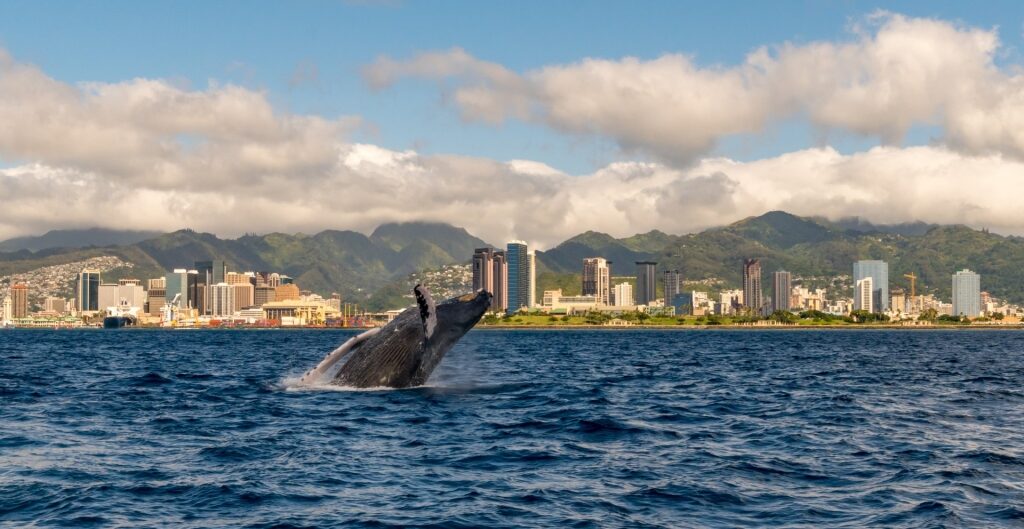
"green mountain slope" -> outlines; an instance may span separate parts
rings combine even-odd
[[[785,269],[804,279],[850,276],[855,259],[885,259],[890,265],[891,287],[907,286],[902,274],[913,272],[919,276],[918,289],[949,299],[952,273],[966,267],[982,274],[982,289],[1014,302],[1024,304],[1024,238],[1005,237],[960,226],[931,227],[919,236],[920,222],[895,229],[861,222],[841,224],[774,211],[723,227],[680,236],[654,231],[620,239],[598,232],[584,232],[547,251],[538,252],[538,296],[546,289],[561,288],[568,294],[578,294],[583,258],[599,256],[612,261],[613,276],[628,276],[635,273],[634,261],[657,260],[659,272],[678,268],[688,280],[720,279],[723,287],[739,287],[743,258],[761,258],[766,292],[771,271]],[[143,278],[156,277],[173,268],[192,267],[197,260],[225,259],[233,270],[277,271],[293,276],[301,287],[326,295],[338,291],[347,300],[366,304],[373,309],[389,308],[385,302],[405,295],[395,290],[409,274],[450,264],[468,263],[474,249],[488,244],[460,228],[434,223],[405,223],[383,225],[368,236],[357,232],[330,230],[311,235],[274,233],[226,239],[186,229],[128,245],[0,253],[0,276],[105,255],[113,255],[134,264],[134,268],[112,271],[104,280],[127,276]]]

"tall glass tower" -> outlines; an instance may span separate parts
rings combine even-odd
[[[964,269],[952,275],[953,316],[966,316],[971,318],[975,318],[981,315],[980,275],[967,269]]]
[[[98,301],[99,296],[100,274],[100,270],[93,270],[87,269],[78,274],[78,283],[76,289],[76,297],[78,310],[83,312],[99,310]]]
[[[507,244],[506,252],[507,272],[507,289],[508,293],[507,306],[507,311],[511,313],[517,312],[522,308],[529,308],[529,292],[531,288],[528,252],[528,245],[522,241],[512,241]]]
[[[872,306],[869,310],[866,306],[862,309],[875,313],[880,313],[888,311],[890,303],[889,294],[889,289],[888,266],[887,262],[879,260],[862,260],[854,263],[853,270],[853,278],[855,286],[859,281],[868,277],[872,279],[873,292],[872,297]]]
[[[635,263],[637,268],[636,275],[636,282],[637,286],[634,293],[635,301],[638,305],[647,305],[656,300],[656,267],[657,263],[652,261],[639,261]],[[671,300],[666,300],[667,304]]]

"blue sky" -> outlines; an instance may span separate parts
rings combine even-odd
[[[885,4],[849,1],[733,2],[464,2],[449,1],[396,2],[46,2],[17,0],[0,3],[0,45],[19,61],[34,64],[54,78],[71,83],[87,81],[115,82],[140,77],[168,79],[201,90],[209,83],[234,83],[266,92],[276,108],[290,112],[328,116],[359,115],[368,123],[353,138],[397,150],[414,149],[424,153],[454,153],[492,158],[537,160],[574,174],[586,173],[623,157],[609,140],[594,136],[565,135],[539,125],[510,121],[498,126],[463,122],[436,87],[419,80],[403,80],[390,89],[374,93],[363,81],[359,71],[381,54],[403,59],[419,51],[461,47],[474,56],[522,72],[553,64],[567,64],[589,57],[616,59],[630,55],[649,60],[666,53],[688,53],[700,66],[735,65],[756,47],[786,42],[839,41],[851,39],[850,27],[879,8],[911,16],[934,17],[982,28],[998,27],[1002,46],[998,62],[1018,64],[1023,8],[1021,2],[898,2]],[[824,140],[804,122],[794,120],[773,126],[763,134],[724,138],[714,153],[747,160],[820,144]],[[832,131],[825,141],[845,153],[876,145],[877,139]],[[928,143],[933,130],[918,126],[911,131],[906,143]],[[296,72],[316,70],[316,79],[295,83]]]

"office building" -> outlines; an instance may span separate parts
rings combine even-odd
[[[209,287],[219,283],[226,282],[228,272],[226,262],[222,260],[195,261],[196,283],[196,288],[194,292],[194,297],[191,298],[193,307],[199,309],[200,314],[211,315],[211,308],[208,302],[210,298],[210,294]]]
[[[299,300],[301,297],[301,292],[297,285],[291,284],[282,284],[275,288],[275,297],[274,301],[290,301]]]
[[[528,251],[528,245],[522,241],[512,241],[507,244],[506,251],[507,273],[507,312],[513,313],[528,307],[529,297],[529,291],[531,290]]]
[[[874,281],[870,275],[859,280],[855,283],[854,300],[854,311],[866,311],[873,312],[871,308],[874,304],[874,296],[876,291],[874,285]]]
[[[100,284],[98,292],[98,303],[100,311],[105,311],[112,307],[117,307],[119,303],[119,285],[115,283],[108,283],[106,284]]]
[[[656,292],[656,262],[646,261],[636,262],[636,288],[634,294],[635,300],[637,305],[647,306],[657,299]]]
[[[99,310],[99,296],[100,274],[99,270],[94,270],[86,269],[79,273],[76,289],[76,307],[79,312],[95,312]]]
[[[982,316],[981,302],[980,275],[967,269],[965,269],[952,274],[952,298],[953,302],[952,312],[954,316],[965,316],[971,318]]]
[[[787,311],[791,310],[792,277],[790,272],[786,271],[777,271],[772,273],[772,310],[778,310]]]
[[[247,282],[243,283],[228,283],[233,288],[233,298],[234,302],[233,306],[235,311],[246,308],[254,307],[255,301],[255,290],[252,284]]]
[[[861,280],[870,277],[872,281],[873,292],[870,304],[858,310],[867,310],[870,312],[879,313],[888,312],[890,300],[889,285],[888,265],[885,261],[877,260],[862,260],[854,263],[853,270],[853,278],[855,286]]]
[[[210,260],[206,261],[196,261],[194,267],[198,275],[198,281],[205,285],[214,285],[226,281],[227,271],[227,266],[225,261],[221,260]]]
[[[209,285],[208,290],[210,295],[209,300],[210,315],[214,317],[229,317],[233,315],[235,311],[235,286],[224,282],[213,285]]]
[[[610,270],[605,259],[597,257],[583,259],[582,284],[581,296],[593,296],[597,299],[599,304],[606,305],[611,304]],[[622,305],[617,300],[616,305]]]
[[[530,250],[527,254],[529,288],[527,292],[527,306],[532,309],[536,307],[536,255],[534,250]]]
[[[615,305],[619,307],[630,307],[635,305],[632,285],[627,282],[618,283],[614,288],[614,293]]]
[[[255,275],[251,272],[244,273],[236,272],[226,272],[224,283],[225,282],[232,285],[245,284],[255,284]]]
[[[15,284],[10,289],[10,297],[12,301],[11,316],[14,319],[27,318],[29,314],[29,305],[28,301],[29,287],[23,284]]]
[[[474,251],[472,258],[472,288],[474,292],[481,290],[494,293],[494,271],[493,258],[495,250],[491,248],[479,248]]]
[[[2,304],[2,314],[0,314],[0,323],[6,323],[10,321],[13,315],[12,300],[10,296],[4,298]]]
[[[743,306],[750,311],[756,314],[761,312],[764,304],[763,299],[761,265],[759,259],[745,259],[743,263],[742,275],[743,291]]]
[[[254,290],[254,301],[253,305],[256,307],[261,307],[265,304],[276,300],[276,288],[268,286],[257,286]]]
[[[67,303],[64,298],[48,296],[44,301],[43,310],[49,312],[61,314],[65,313],[67,309]]]
[[[492,282],[494,290],[492,292],[493,297],[490,310],[496,312],[503,312],[507,310],[508,306],[508,265],[505,251],[494,251],[492,255]]]
[[[682,275],[678,269],[674,270],[666,270],[663,274],[663,284],[665,300],[667,305],[674,305],[673,301],[676,296],[683,292],[683,280]]]
[[[146,294],[147,303],[146,306],[146,313],[152,316],[161,316],[166,303],[166,278],[156,278],[148,280],[148,288]]]
[[[118,280],[118,303],[122,302],[126,303],[128,307],[136,307],[141,309],[145,306],[146,300],[146,292],[142,285],[141,280],[126,278]]]
[[[165,300],[167,305],[175,304],[179,308],[189,308],[188,271],[183,268],[178,268],[165,275]]]
[[[205,297],[205,285],[200,284],[198,271],[179,268],[174,270],[165,276],[165,297],[167,305],[173,303],[177,295],[178,299],[177,306],[180,309],[195,309],[200,307]]]

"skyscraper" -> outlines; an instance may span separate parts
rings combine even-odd
[[[211,308],[209,303],[210,297],[210,287],[219,283],[226,282],[227,272],[227,266],[225,261],[221,260],[195,261],[195,270],[197,274],[195,296],[191,299],[193,307],[199,309],[201,314],[211,314]]]
[[[473,281],[472,285],[473,291],[483,290],[494,293],[494,271],[493,260],[494,250],[491,248],[479,248],[474,251],[472,259],[472,265]]]
[[[872,306],[875,289],[872,277],[869,276],[859,280],[855,283],[854,300],[854,311],[864,310],[871,311],[870,307]]]
[[[147,303],[147,313],[152,316],[160,316],[167,301],[166,296],[166,278],[157,278],[148,280]]]
[[[597,257],[583,259],[582,288],[581,294],[584,296],[594,296],[598,304],[607,305],[611,303],[610,270],[605,259]]]
[[[28,297],[29,289],[27,285],[21,284],[17,284],[11,287],[10,291],[12,302],[12,318],[16,319],[28,317],[29,310],[28,301]]]
[[[76,289],[76,306],[79,312],[94,312],[99,310],[98,300],[99,296],[100,275],[100,271],[96,270],[86,269],[78,274],[78,283]]]
[[[536,306],[536,256],[535,251],[531,250],[527,254],[528,272],[529,288],[527,294],[527,305],[531,310]]]
[[[869,277],[872,279],[873,292],[870,307],[866,307],[856,310],[866,310],[876,313],[888,312],[890,300],[888,282],[888,265],[885,261],[877,260],[862,260],[854,263],[853,270],[853,279],[855,284],[862,279]]]
[[[492,302],[490,310],[496,312],[507,310],[509,293],[508,286],[508,265],[505,251],[494,251],[491,256],[492,272],[491,278],[493,283]]]
[[[235,287],[225,282],[214,284],[207,287],[210,294],[210,312],[212,316],[219,317],[231,316],[235,310]]]
[[[221,260],[210,260],[206,261],[195,261],[195,269],[199,276],[198,281],[205,285],[213,285],[226,281],[227,271],[227,266],[225,261]]]
[[[665,299],[666,306],[673,305],[673,299],[683,291],[683,280],[682,275],[678,269],[674,270],[666,270],[663,275]]]
[[[773,310],[789,311],[791,307],[791,302],[792,280],[790,272],[786,271],[777,271],[772,273],[772,306]]]
[[[636,290],[634,295],[637,305],[648,305],[656,299],[656,262],[646,261],[635,262],[637,267],[636,276]]]
[[[952,289],[953,311],[953,316],[966,316],[972,318],[978,317],[982,314],[981,305],[980,275],[967,269],[965,269],[952,274]]]
[[[176,297],[178,297],[177,307],[183,309],[189,308],[189,286],[188,281],[189,275],[187,270],[183,268],[173,270],[165,276],[165,300],[167,305],[173,304]]]
[[[744,259],[742,274],[743,288],[743,301],[744,307],[755,313],[761,312],[763,304],[763,296],[761,266],[759,259]]]
[[[507,311],[511,313],[518,312],[521,308],[528,307],[529,297],[529,290],[531,289],[528,256],[528,245],[523,241],[510,241],[506,247],[508,298]]]

